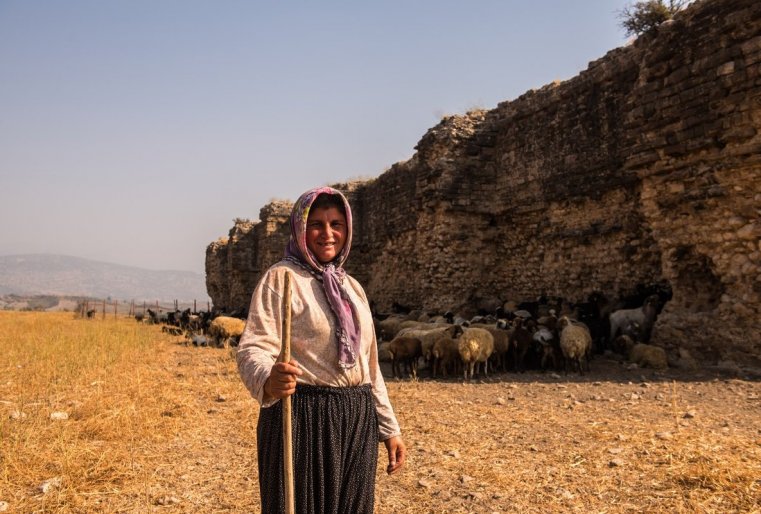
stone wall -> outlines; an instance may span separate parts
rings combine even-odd
[[[715,0],[698,2],[654,33],[608,53],[574,78],[531,91],[492,110],[445,118],[423,136],[413,157],[368,182],[335,185],[349,196],[354,214],[354,244],[347,268],[363,285],[378,310],[389,310],[393,303],[434,311],[489,309],[507,300],[527,301],[544,294],[581,302],[596,290],[611,298],[627,296],[649,285],[668,281],[674,295],[657,321],[653,338],[675,355],[680,348],[707,362],[728,361],[761,364],[761,247],[759,242],[761,202],[761,4],[750,0]],[[287,236],[287,203],[264,207],[258,223],[235,225],[227,243],[213,242],[207,253],[207,286],[215,305],[244,309],[260,271],[280,258]]]
[[[261,275],[271,264],[280,260],[289,237],[288,219],[290,214],[292,203],[285,201],[275,201],[260,209],[260,221],[237,218],[230,230],[227,238],[221,238],[208,246],[206,252],[206,275],[207,289],[215,309],[230,313],[247,311],[252,292]]]

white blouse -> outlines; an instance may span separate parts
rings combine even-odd
[[[237,362],[241,378],[253,397],[265,408],[275,404],[279,400],[265,396],[264,385],[280,352],[282,327],[282,299],[285,271],[291,271],[292,310],[291,329],[291,358],[298,362],[303,372],[297,379],[298,383],[320,386],[341,387],[371,384],[379,422],[379,435],[381,441],[400,435],[400,429],[389,400],[387,390],[379,368],[376,337],[372,317],[364,291],[359,283],[347,274],[345,281],[346,288],[357,310],[361,335],[360,349],[354,368],[344,369],[339,366],[336,336],[336,320],[328,302],[322,284],[307,271],[290,262],[282,261],[268,269],[259,282],[252,296],[248,319],[238,347]]]

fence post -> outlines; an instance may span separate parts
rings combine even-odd
[[[114,300],[114,318],[116,321],[117,317],[117,312],[118,300]]]
[[[102,305],[102,319],[105,319],[106,315],[106,301],[104,298]]]

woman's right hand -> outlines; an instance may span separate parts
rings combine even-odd
[[[287,363],[283,362],[277,362],[272,368],[270,375],[265,382],[264,387],[264,391],[267,396],[277,399],[282,399],[295,393],[296,387],[296,378],[303,373],[297,361],[293,360]]]

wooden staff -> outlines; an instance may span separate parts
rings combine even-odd
[[[291,397],[287,395],[282,401],[283,456],[285,504],[285,514],[295,514],[293,467]],[[291,358],[290,352],[291,332],[291,277],[289,271],[285,271],[283,303],[282,339],[281,352],[278,358],[278,362],[290,362]]]

